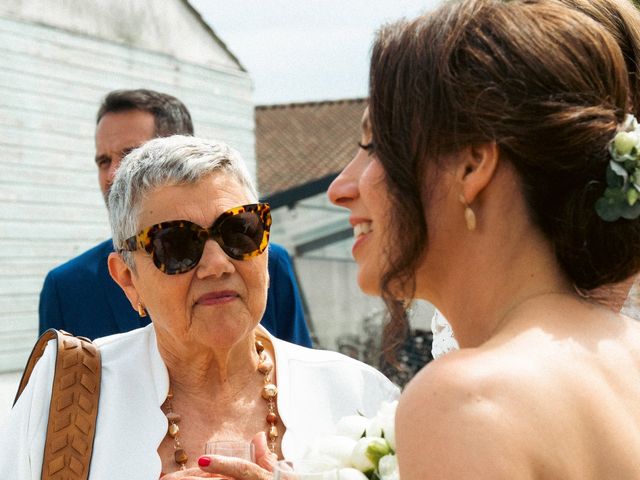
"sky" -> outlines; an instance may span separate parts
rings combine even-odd
[[[370,49],[376,29],[384,23],[403,17],[413,17],[436,6],[439,0],[188,0],[249,72],[254,82],[254,102],[258,105],[358,98],[367,97],[368,68]]]

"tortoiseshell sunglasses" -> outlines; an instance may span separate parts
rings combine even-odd
[[[203,253],[205,244],[208,239],[214,240],[230,258],[244,260],[259,255],[267,248],[271,223],[270,206],[266,202],[239,206],[225,211],[218,217],[210,228],[205,228],[186,220],[177,220],[164,222],[147,227],[135,235],[125,240],[125,247],[120,251],[134,251],[140,249],[152,255],[153,264],[164,273],[170,275],[188,272],[197,266]]]

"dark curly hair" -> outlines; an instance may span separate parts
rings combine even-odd
[[[400,286],[403,291],[414,292],[416,265],[427,246],[427,225],[423,216],[431,182],[423,182],[428,165],[441,165],[446,155],[473,143],[496,142],[502,158],[510,162],[518,174],[530,216],[554,248],[559,265],[578,288],[588,289],[623,280],[640,269],[640,220],[601,221],[593,206],[604,190],[609,143],[626,113],[637,111],[639,14],[627,0],[584,1],[580,0],[465,0],[448,2],[435,11],[411,21],[403,21],[381,28],[373,47],[370,74],[370,118],[376,154],[382,164],[395,213],[389,234],[389,263],[381,281],[381,291],[393,318],[386,330],[387,345],[406,331],[405,311],[393,293]]]

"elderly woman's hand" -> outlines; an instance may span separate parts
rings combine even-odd
[[[198,462],[202,472],[214,474],[237,480],[272,480],[273,477],[272,472],[278,457],[269,451],[267,444],[266,435],[263,431],[253,436],[252,441],[255,448],[256,464],[242,459],[217,455],[205,455],[200,457]]]

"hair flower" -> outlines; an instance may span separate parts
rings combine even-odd
[[[602,197],[598,199],[595,205],[597,214],[605,221],[613,222],[620,218],[635,219],[640,215],[640,159],[640,127],[634,115],[628,114],[620,126],[615,136],[609,144],[609,151],[611,158],[607,167],[606,176],[607,186]]]

